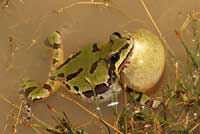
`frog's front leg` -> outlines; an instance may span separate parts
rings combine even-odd
[[[50,79],[51,74],[56,70],[56,68],[62,64],[64,59],[63,47],[60,33],[57,31],[55,32],[53,32],[48,38],[48,40],[52,48],[53,48],[52,52],[51,67],[50,65],[49,79],[42,85],[44,86],[39,86],[36,82],[32,81],[28,81],[24,82],[23,87],[25,91],[26,92],[29,99],[34,100],[42,99],[46,98],[51,94],[57,90],[60,84],[61,83],[52,79]]]

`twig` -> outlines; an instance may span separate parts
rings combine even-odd
[[[160,36],[160,37],[165,45],[166,48],[169,52],[172,57],[175,57],[174,51],[172,50],[164,36],[157,25],[152,16],[149,10],[144,1],[145,0],[140,0],[140,1],[146,12],[154,27]]]
[[[200,122],[198,123],[194,126],[194,127],[189,130],[189,133],[192,133],[196,128],[200,126]]]
[[[66,9],[68,9],[74,6],[79,5],[100,5],[109,6],[109,4],[102,2],[94,2],[91,1],[87,2],[76,2],[71,4],[59,9],[59,10],[56,11],[59,13],[60,13],[64,11]]]
[[[188,56],[192,63],[195,68],[198,68],[198,64],[195,58],[192,53],[188,48],[183,40],[184,39],[180,39],[181,43],[185,50]]]
[[[0,99],[1,99],[5,101],[9,104],[15,108],[19,110],[21,108],[19,106],[13,103],[9,100],[0,94]],[[49,127],[51,127],[49,125],[38,118],[36,116],[32,115],[33,118],[37,121],[44,126],[48,128]]]
[[[17,126],[19,122],[19,119],[22,108],[23,104],[23,100],[20,105],[19,110],[17,115],[16,122],[14,125],[14,129],[13,134],[15,134],[17,131]]]
[[[182,25],[180,29],[181,35],[182,33],[192,21],[196,16],[200,15],[200,12],[195,12],[197,13],[192,13],[192,14],[188,16]]]
[[[8,123],[7,123],[11,114],[13,111],[13,109],[11,109],[8,113],[6,117],[6,123],[2,131],[4,134],[5,132],[8,127]]]
[[[124,87],[124,104],[126,108],[127,106],[127,84],[125,82]],[[128,131],[127,117],[126,115],[125,117],[125,133],[129,132]]]

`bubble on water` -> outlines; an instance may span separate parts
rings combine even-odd
[[[105,3],[106,6],[109,6],[109,3]]]
[[[144,128],[145,127],[146,128],[151,127],[151,124],[145,124]]]
[[[100,107],[98,107],[95,109],[99,111],[100,109]]]
[[[118,105],[120,103],[118,102],[113,102],[111,103],[110,103],[107,105],[108,107]]]
[[[192,115],[196,116],[199,114],[195,113]]]
[[[143,105],[140,107],[143,109],[146,107]]]
[[[143,60],[139,60],[139,63],[142,64],[143,62]]]

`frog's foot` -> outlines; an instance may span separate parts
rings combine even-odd
[[[37,88],[36,88],[33,90],[28,94],[28,98],[32,100],[40,100],[48,97],[50,94],[48,90],[44,88],[39,88],[41,87]]]
[[[29,99],[34,100],[38,100],[46,98],[50,95],[50,91],[49,93],[48,89],[41,87],[35,82],[33,81],[27,81],[23,83],[23,87],[24,91],[28,98]]]

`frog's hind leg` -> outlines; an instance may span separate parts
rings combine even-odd
[[[64,59],[63,47],[60,33],[57,31],[55,32],[53,32],[48,38],[48,40],[52,48],[53,48],[52,53],[51,63],[50,67],[49,78],[43,85],[42,87],[38,86],[36,86],[37,84],[35,82],[31,81],[32,83],[31,85],[29,81],[28,81],[24,83],[25,87],[24,86],[25,91],[28,90],[29,90],[27,95],[28,95],[28,98],[32,99],[30,100],[43,99],[48,97],[48,96],[56,91],[60,85],[60,82],[52,79],[50,79],[51,73],[55,71],[57,67],[61,65],[63,63]],[[30,89],[32,90],[30,92],[29,88]]]

